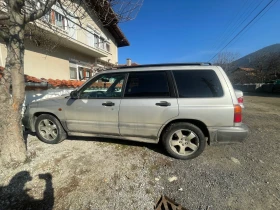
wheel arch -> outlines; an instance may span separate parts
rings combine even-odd
[[[46,114],[51,115],[57,119],[60,123],[65,131],[67,131],[67,129],[66,124],[57,117],[54,113],[48,112],[37,112],[33,114],[31,121],[31,125],[30,125],[32,133],[33,132],[35,132],[35,127],[36,119],[41,115]]]
[[[174,119],[172,120],[162,127],[159,133],[160,134],[159,137],[159,141],[163,140],[162,139],[162,136],[167,128],[172,124],[176,123],[185,122],[190,123],[198,127],[199,128],[200,128],[204,135],[207,139],[207,143],[209,146],[210,142],[210,134],[208,129],[206,125],[206,124],[199,120],[191,119]]]

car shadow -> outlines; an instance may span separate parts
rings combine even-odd
[[[107,143],[111,144],[129,146],[140,147],[144,147],[148,149],[163,155],[169,156],[165,151],[161,143],[156,144],[143,142],[132,141],[119,139],[106,138],[96,137],[87,137],[73,136],[69,136],[68,135],[67,140],[71,141],[75,140],[80,141],[91,141]]]
[[[0,209],[42,209],[49,210],[53,209],[54,203],[54,190],[52,182],[52,176],[50,173],[40,174],[38,175],[40,179],[44,180],[45,184],[45,188],[43,194],[43,199],[35,199],[31,196],[27,192],[32,189],[26,189],[25,183],[32,181],[32,178],[29,171],[21,171],[14,175],[11,179],[8,185],[4,186],[0,186]]]
[[[99,142],[108,143],[127,146],[144,147],[148,149],[163,155],[170,157],[170,156],[164,149],[162,144],[160,143],[156,144],[143,142],[132,141],[119,139],[108,138],[94,137],[73,136],[68,136],[66,140],[71,141],[92,141]],[[27,141],[28,135],[32,136],[36,136],[36,134],[34,132],[26,131],[24,133],[24,139],[27,144]]]

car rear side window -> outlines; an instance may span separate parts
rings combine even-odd
[[[166,72],[156,71],[154,72],[133,72],[129,73],[129,76],[124,97],[170,97],[170,95],[167,76]]]
[[[214,70],[175,70],[173,72],[175,79],[180,98],[206,98],[219,97],[223,96],[223,90],[220,82]]]

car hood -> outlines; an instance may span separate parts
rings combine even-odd
[[[30,107],[48,107],[60,105],[66,105],[66,104],[70,97],[67,93],[66,95],[62,95],[62,96],[55,97],[39,100],[35,102],[30,103]]]
[[[47,98],[40,100],[36,101],[38,102],[51,101],[58,101],[62,99],[66,99],[70,97],[69,94],[64,94],[66,95],[63,95],[55,97]]]

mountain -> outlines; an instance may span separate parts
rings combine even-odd
[[[249,54],[237,60],[232,63],[235,68],[240,67],[249,67],[254,68],[254,67],[256,63],[256,59],[261,56],[266,55],[267,55],[270,53],[280,53],[280,44],[275,44],[268,46],[261,49],[255,52]]]

